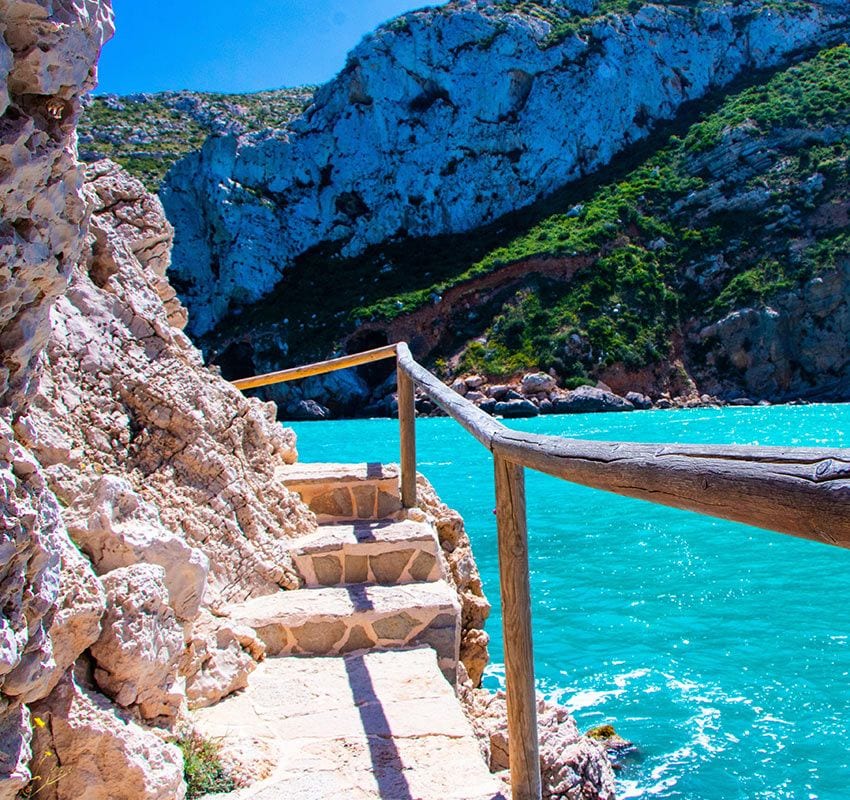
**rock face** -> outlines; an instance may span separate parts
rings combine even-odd
[[[55,3],[48,0],[1,0],[0,5],[0,112],[3,116],[0,141],[0,281],[4,287],[0,313],[0,401],[21,408],[36,372],[35,362],[49,335],[49,313],[53,301],[63,292],[85,236],[85,204],[81,193],[82,177],[75,158],[74,131],[80,107],[79,97],[95,85],[95,65],[102,43],[113,33],[112,12],[109,2]]]
[[[645,137],[656,121],[673,117],[682,104],[728,83],[737,76],[780,63],[790,54],[838,35],[848,22],[846,5],[835,0],[809,3],[805,12],[757,2],[644,6],[634,14],[601,18],[577,35],[557,37],[557,27],[529,13],[487,0],[458,0],[442,7],[411,13],[369,35],[350,55],[345,70],[317,93],[312,107],[288,129],[243,137],[215,137],[172,169],[162,193],[169,217],[179,230],[173,262],[192,315],[190,329],[198,334],[208,331],[235,305],[258,300],[277,283],[295,258],[317,244],[332,242],[346,257],[396,237],[464,232],[548,195],[561,186],[608,163],[622,148]],[[570,8],[552,5],[552,13],[570,18]]]
[[[4,287],[0,304],[0,446],[0,507],[3,521],[0,542],[0,747],[0,798],[13,798],[29,779],[30,717],[25,704],[48,694],[58,662],[75,659],[97,631],[91,618],[73,635],[52,646],[51,624],[63,621],[67,609],[56,607],[64,591],[61,554],[70,548],[58,505],[35,458],[17,441],[12,429],[14,414],[24,410],[38,374],[38,358],[50,332],[49,317],[52,302],[62,293],[85,236],[85,206],[72,142],[80,95],[94,85],[94,65],[102,43],[112,33],[112,14],[109,2],[55,3],[45,0],[1,0],[0,5],[0,197],[0,283]]]
[[[196,613],[206,558],[210,562],[206,602],[214,604],[297,585],[285,547],[286,538],[311,529],[314,518],[274,476],[275,467],[295,459],[294,437],[275,423],[274,407],[250,400],[204,368],[199,354],[174,324],[186,319],[163,277],[171,231],[156,200],[137,182],[106,161],[91,166],[87,191],[92,203],[92,235],[86,260],[75,270],[68,293],[58,301],[38,396],[16,428],[47,466],[52,487],[68,507],[67,515],[80,544],[100,572],[146,560],[166,567],[166,582],[180,617]]]
[[[165,573],[162,567],[144,564],[112,570],[102,579],[107,598],[106,612],[102,622],[102,634],[89,650],[95,662],[94,677],[99,688],[120,706],[137,708],[142,719],[168,724],[176,718],[184,692],[175,687],[178,663],[184,650],[183,632],[168,601],[168,592],[164,583]]]
[[[539,698],[537,708],[542,795],[545,800],[615,800],[614,776],[611,764],[605,754],[604,747],[586,736],[580,735],[574,720],[565,708]],[[490,766],[491,771],[499,772],[509,769],[507,714],[506,698],[503,692],[493,693],[473,688],[470,682],[461,682],[458,693],[471,720],[481,748]]]
[[[796,290],[777,297],[769,306],[739,310],[700,330],[693,337],[693,345],[705,353],[706,379],[703,385],[708,393],[728,398],[740,397],[741,389],[753,398],[794,399],[801,397],[815,399],[846,398],[850,393],[850,354],[847,344],[850,339],[850,259],[843,258],[835,270],[815,278]]]
[[[176,747],[165,743],[157,736],[119,715],[106,699],[80,686],[69,674],[47,699],[33,706],[32,711],[36,731],[34,749],[38,756],[34,763],[34,791],[47,800],[77,800],[84,797],[93,800],[182,800],[185,796],[182,756]]]

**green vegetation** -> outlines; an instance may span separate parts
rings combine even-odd
[[[502,377],[525,369],[554,367],[563,376],[581,378],[599,366],[619,362],[635,368],[663,357],[669,349],[669,335],[683,311],[692,314],[720,314],[743,305],[762,302],[809,279],[816,271],[830,267],[849,244],[846,233],[812,235],[799,222],[831,193],[842,190],[850,179],[850,138],[846,133],[828,146],[810,140],[774,157],[746,177],[746,187],[725,186],[727,193],[756,188],[769,192],[761,210],[741,214],[721,209],[698,220],[701,194],[730,177],[711,174],[714,152],[725,132],[737,128],[748,141],[763,139],[787,126],[816,130],[835,124],[850,126],[850,48],[841,45],[727,100],[719,110],[693,126],[683,138],[672,137],[669,143],[623,179],[601,187],[584,202],[546,216],[523,232],[493,247],[467,267],[407,293],[384,294],[352,311],[351,319],[389,320],[440,299],[446,291],[520,261],[580,258],[593,260],[569,285],[536,277],[492,315],[492,323],[467,346],[460,366]],[[705,259],[713,253],[725,253],[729,276],[723,285],[702,288],[683,279],[682,267]]]
[[[100,96],[91,98],[82,115],[78,127],[81,157],[86,161],[108,156],[117,161],[129,172],[143,181],[149,190],[157,192],[166,173],[174,163],[188,153],[200,149],[208,135],[214,132],[230,131],[244,133],[285,126],[306,107],[313,95],[314,86],[249,94],[231,95],[210,93],[174,92],[126,97]]]
[[[691,319],[712,320],[744,305],[765,303],[834,265],[850,251],[850,232],[845,231],[850,192],[850,50],[844,44],[765,80],[762,85],[727,98],[716,110],[675,136],[647,145],[648,157],[635,158],[631,170],[611,167],[539,204],[466,235],[397,242],[376,247],[355,258],[342,258],[333,247],[307,253],[288,273],[284,290],[229,322],[227,333],[274,329],[287,343],[292,364],[326,356],[363,323],[380,328],[421,309],[441,304],[440,324],[451,328],[453,338],[431,355],[448,378],[460,357],[459,367],[503,377],[528,369],[555,369],[566,386],[588,380],[601,368],[618,362],[637,369],[669,355],[672,332]],[[450,305],[490,276],[504,288],[487,292],[471,313],[450,316]],[[546,264],[568,266],[546,270]]]
[[[180,738],[176,743],[184,757],[184,776],[187,786],[187,800],[192,800],[209,793],[223,793],[232,791],[237,788],[235,782],[226,774],[219,757],[219,746],[216,742],[206,739],[195,733]]]
[[[845,46],[824,52],[813,60],[787,70],[764,85],[748,89],[726,103],[723,108],[700,125],[694,127],[685,138],[684,147],[688,152],[700,152],[708,150],[720,143],[724,131],[746,125],[754,126],[759,133],[764,134],[775,128],[792,127],[821,127],[834,122],[846,122],[850,105],[850,84],[847,79],[850,72],[850,49]]]
[[[693,8],[699,5],[719,5],[727,0],[597,0],[593,12],[585,15],[573,12],[566,7],[551,0],[504,0],[496,5],[504,13],[518,13],[541,20],[549,24],[550,30],[546,37],[541,41],[540,46],[546,48],[559,44],[571,36],[584,33],[591,25],[613,15],[633,15],[649,4],[686,8]],[[766,0],[762,5],[767,9],[773,9],[787,13],[807,14],[812,12],[810,5],[802,0]]]

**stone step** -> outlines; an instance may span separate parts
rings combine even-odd
[[[444,581],[396,586],[361,584],[352,586],[284,591],[254,599],[229,607],[226,612],[234,624],[242,624],[254,629],[266,645],[268,655],[338,655],[375,648],[387,649],[427,644],[436,651],[440,666],[449,681],[455,682],[460,640],[460,608],[456,592]]]
[[[435,530],[431,525],[422,522],[385,520],[375,521],[362,520],[344,524],[322,525],[317,532],[293,541],[291,552],[294,566],[309,587],[323,587],[365,583],[396,585],[439,580],[444,577]]]
[[[387,518],[401,510],[398,466],[391,464],[370,463],[348,464],[298,462],[292,465],[279,467],[276,474],[288,488],[299,493],[306,504],[314,511],[320,523],[344,520],[371,519],[375,520]]]
[[[451,688],[442,678],[431,650],[422,648],[325,658],[267,658],[251,676],[248,688],[214,706],[193,712],[194,724],[203,735],[219,743],[224,751],[240,752],[243,761],[250,746],[258,754],[250,773],[268,776],[251,787],[226,795],[215,795],[216,800],[379,800],[505,800],[499,780],[489,773],[470,726]]]

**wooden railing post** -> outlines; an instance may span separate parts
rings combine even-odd
[[[398,414],[400,430],[401,499],[403,508],[412,508],[416,506],[416,454],[415,431],[415,406],[414,385],[412,379],[398,366],[397,373]]]
[[[541,800],[541,789],[531,623],[530,590],[524,476],[523,467],[494,454],[497,527],[502,611],[509,742],[509,762],[513,800]]]

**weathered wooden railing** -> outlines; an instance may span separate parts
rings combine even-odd
[[[239,389],[253,388],[324,373],[397,356],[400,435],[401,494],[404,507],[416,505],[416,473],[414,387],[418,388],[493,453],[508,713],[511,780],[514,800],[536,800],[542,796],[537,742],[524,477],[525,466],[579,484],[842,547],[850,547],[850,450],[794,448],[617,443],[577,440],[512,431],[449,388],[413,359],[406,344],[400,343],[332,360],[234,382]]]

